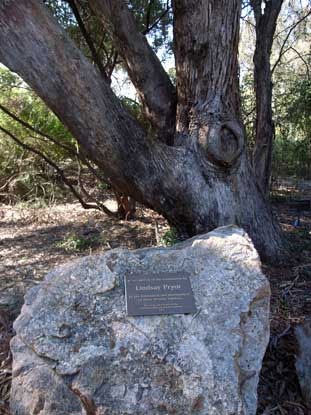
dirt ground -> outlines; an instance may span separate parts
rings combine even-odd
[[[76,202],[44,208],[0,206],[0,415],[9,415],[8,405],[11,377],[11,358],[8,346],[10,338],[13,334],[12,323],[21,306],[23,295],[28,288],[40,282],[48,270],[55,266],[77,257],[118,247],[126,247],[132,249],[157,245],[161,237],[170,236],[166,222],[160,216],[149,210],[138,208],[135,220],[129,221],[118,221],[95,211],[84,211]],[[311,409],[306,408],[301,395],[295,370],[295,355],[297,351],[294,334],[295,325],[302,322],[311,312],[311,212],[303,212],[298,228],[293,225],[298,213],[287,203],[275,203],[274,209],[290,242],[292,254],[290,262],[282,267],[274,267],[263,265],[263,270],[269,279],[272,291],[271,310],[271,336],[260,377],[258,415],[311,415]]]

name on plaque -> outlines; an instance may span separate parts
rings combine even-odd
[[[128,316],[158,315],[161,314],[187,314],[196,312],[196,306],[189,278],[189,274],[185,272],[163,272],[161,273],[151,273],[131,274],[125,275],[125,286],[126,308]]]

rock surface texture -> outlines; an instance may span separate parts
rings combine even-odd
[[[86,257],[58,268],[49,273],[43,283],[28,292],[21,314],[15,322],[16,335],[12,341],[13,363],[13,378],[11,405],[12,415],[197,415],[255,415],[258,377],[269,336],[269,309],[270,289],[267,281],[261,272],[259,258],[250,240],[243,230],[235,227],[224,227],[169,248],[153,248],[134,251],[113,250],[103,255]],[[177,272],[182,270],[189,272],[198,312],[194,315],[172,315],[127,317],[125,310],[124,274],[134,272]]]

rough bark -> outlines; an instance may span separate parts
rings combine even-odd
[[[271,172],[272,150],[274,134],[274,127],[272,109],[272,77],[270,61],[272,47],[276,26],[277,19],[280,12],[283,0],[272,0],[265,3],[265,8],[263,13],[261,8],[262,0],[252,0],[251,3],[254,13],[256,25],[256,44],[254,56],[254,83],[256,95],[256,131],[255,146],[253,154],[253,165],[257,181],[261,189],[264,194],[268,194]]]
[[[258,188],[247,160],[244,148],[244,133],[239,118],[236,71],[240,5],[238,0],[196,1],[175,1],[175,33],[181,30],[186,13],[190,19],[192,9],[194,17],[191,26],[185,28],[190,34],[176,43],[176,53],[185,49],[185,60],[187,55],[188,39],[195,44],[193,59],[188,60],[188,69],[183,67],[178,58],[178,77],[183,77],[183,82],[178,80],[180,103],[178,113],[178,133],[182,138],[181,145],[174,147],[147,139],[143,130],[121,105],[95,67],[88,62],[42,4],[36,0],[10,0],[0,5],[0,61],[23,77],[26,81],[61,119],[78,141],[90,159],[94,160],[117,190],[130,196],[161,213],[182,233],[188,236],[208,231],[222,225],[235,223],[247,230],[263,259],[278,260],[284,256],[283,241],[278,226],[274,223],[270,209]],[[185,105],[190,111],[185,123],[183,119]],[[187,94],[190,105],[184,99],[182,93]],[[206,64],[202,64],[199,58],[201,53]]]
[[[138,31],[135,21],[124,0],[95,0],[89,3],[94,13],[98,15],[103,21],[106,28],[110,32],[115,46],[122,58],[126,66],[128,74],[138,93],[144,109],[145,115],[157,132],[157,137],[162,141],[168,144],[172,144],[174,139],[175,127],[176,97],[174,88],[169,78],[157,56],[149,45],[145,36]]]
[[[175,0],[173,4],[174,12],[174,35],[178,102],[177,113],[177,131],[179,144],[185,140],[200,147],[210,160],[227,167],[232,166],[239,157],[244,149],[244,135],[241,125],[239,113],[239,99],[237,69],[237,52],[239,36],[240,0],[234,0],[227,6],[228,1],[182,0]],[[227,8],[224,14],[223,7]]]

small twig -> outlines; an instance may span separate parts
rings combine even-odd
[[[286,401],[285,400],[284,405],[296,406],[302,409],[305,409],[303,408],[305,407],[297,402],[290,401]]]
[[[277,405],[279,410],[281,413],[281,415],[286,415],[286,414],[280,405],[279,403],[278,405]]]
[[[271,338],[270,349],[271,347],[271,346],[275,348],[277,347],[278,342],[280,339],[288,334],[291,328],[291,326],[289,323],[285,330],[283,330],[283,332],[277,335],[272,336]]]
[[[146,28],[145,31],[147,31],[147,34],[149,30],[150,20],[152,6],[154,2],[154,0],[150,0],[148,3],[148,6],[146,14],[146,25],[145,23]]]
[[[298,274],[295,278],[289,285],[289,286],[284,289],[282,295],[282,297],[284,297],[288,294],[289,294],[290,291],[294,286],[300,277],[300,274]]]
[[[14,173],[13,175],[9,177],[9,179],[5,182],[3,186],[0,187],[0,191],[4,190],[10,183],[15,178],[18,176],[18,173]]]
[[[109,61],[105,67],[107,71],[107,75],[110,81],[111,81],[111,77],[116,65],[117,65],[119,55],[117,51],[114,51],[113,58],[111,59],[109,59]]]

